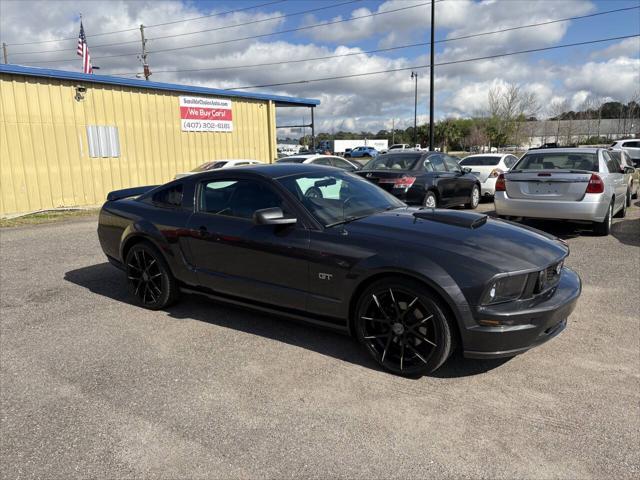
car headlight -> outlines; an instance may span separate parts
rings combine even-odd
[[[526,273],[517,275],[500,277],[492,280],[486,290],[482,298],[481,303],[483,305],[489,305],[516,300],[520,298],[526,285],[529,274]]]

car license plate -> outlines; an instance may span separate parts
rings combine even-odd
[[[558,193],[557,188],[555,188],[552,184],[548,183],[533,183],[531,193],[536,194],[556,194]]]

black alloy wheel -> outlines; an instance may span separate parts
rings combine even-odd
[[[127,281],[130,292],[139,306],[153,310],[157,310],[168,306],[177,299],[178,289],[176,282],[161,254],[152,246],[146,243],[137,243],[127,252],[126,263]]]
[[[410,376],[418,376],[433,372],[449,357],[452,349],[452,332],[451,327],[437,299],[433,296],[419,283],[408,279],[400,278],[389,280],[382,280],[375,283],[364,292],[359,301],[356,310],[355,324],[357,337],[377,363],[385,369],[399,375]]]

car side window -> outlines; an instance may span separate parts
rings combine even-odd
[[[449,156],[445,156],[444,159],[448,171],[453,172],[461,172],[461,169],[458,163],[454,158]]]
[[[636,141],[627,141],[629,142],[624,142],[622,145],[622,147],[631,148],[640,148],[640,142]]]
[[[443,155],[437,154],[436,155],[432,155],[425,159],[424,164],[424,168],[426,171],[445,172],[446,170]]]
[[[182,206],[183,194],[183,185],[180,183],[167,188],[165,188],[153,194],[152,201],[155,205],[166,208],[176,208]]]
[[[336,167],[347,170],[351,170],[354,168],[349,163],[342,159],[334,157],[331,158],[331,159]]]
[[[312,163],[318,165],[320,165],[333,166],[330,159],[327,157],[322,157],[320,158],[314,159]]]
[[[505,159],[505,166],[510,169],[517,161],[517,158],[514,156],[507,156]]]
[[[608,151],[603,151],[603,156],[607,165],[607,167],[609,171],[609,173],[619,173],[620,171],[620,165],[618,161],[616,159],[609,155]]]
[[[275,207],[283,208],[283,199],[267,185],[260,181],[240,179],[219,179],[221,180],[206,181],[201,184],[198,203],[199,211],[214,214],[246,219],[251,219],[256,210]]]

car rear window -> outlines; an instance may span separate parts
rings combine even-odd
[[[379,156],[366,164],[363,169],[366,170],[387,170],[391,169],[398,170],[410,170],[421,156],[421,154],[412,155],[404,154],[399,155],[390,154],[388,155]]]
[[[499,161],[500,161],[500,157],[486,156],[482,156],[478,157],[474,157],[466,158],[460,161],[460,165],[465,166],[493,166],[498,165]]]
[[[514,170],[534,170],[563,169],[593,171],[598,171],[598,158],[596,153],[546,152],[525,154],[521,160],[514,166]]]

